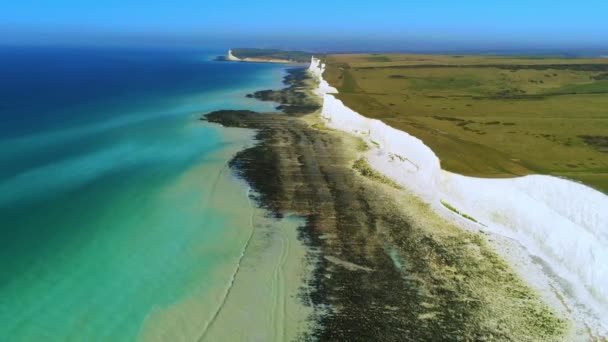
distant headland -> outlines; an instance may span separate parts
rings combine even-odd
[[[293,64],[298,64],[309,63],[312,56],[312,53],[301,51],[287,51],[275,49],[238,48],[233,49],[229,49],[225,56],[219,56],[217,60],[248,62],[274,63]]]

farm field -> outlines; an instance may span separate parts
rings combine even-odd
[[[327,68],[323,77],[340,91],[337,97],[354,110],[368,117],[379,119],[392,126],[418,137],[438,154],[444,169],[466,175],[481,177],[509,177],[530,174],[547,174],[576,180],[608,194],[608,58],[585,59],[579,58],[423,55],[401,54],[340,54],[325,56]]]

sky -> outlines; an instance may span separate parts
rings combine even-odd
[[[484,1],[424,0],[417,1],[375,0],[370,1],[350,0],[299,0],[242,1],[236,0],[145,0],[4,0],[0,6],[0,42],[16,43],[75,42],[101,43],[108,42],[145,42],[160,41],[183,42],[210,41],[232,43],[249,41],[257,45],[288,45],[298,41],[302,46],[336,42],[354,49],[359,44],[373,46],[398,42],[412,46],[422,45],[465,46],[573,46],[608,47],[608,0],[583,0],[575,1],[553,0],[488,0]]]

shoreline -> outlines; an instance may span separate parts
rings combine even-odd
[[[519,274],[541,292],[546,292],[550,287],[555,294],[545,294],[546,300],[555,303],[556,296],[579,326],[578,330],[593,329],[594,334],[607,336],[608,328],[601,323],[608,303],[601,300],[603,283],[601,276],[605,267],[602,262],[608,259],[605,235],[601,228],[608,223],[608,214],[602,212],[602,208],[608,208],[608,197],[595,190],[577,183],[549,176],[528,176],[511,179],[486,179],[461,176],[441,169],[438,158],[423,142],[405,132],[394,129],[377,120],[369,119],[353,111],[330,94],[338,92],[323,79],[324,65],[317,59],[313,58],[310,69],[320,83],[316,93],[323,98],[323,110],[321,115],[328,126],[362,138],[374,148],[365,156],[374,169],[415,194],[432,207],[434,211],[444,218],[468,230],[487,232],[503,239],[502,245],[495,243],[494,247],[519,270]],[[543,270],[545,280],[522,269],[530,270],[531,263],[536,263],[536,270]],[[589,279],[594,279],[591,288],[601,292],[591,299],[593,290],[575,285],[582,283],[589,287]],[[562,254],[567,259],[565,267],[554,260]],[[542,245],[546,239],[554,245]],[[580,303],[585,303],[586,309],[579,308]],[[577,239],[568,239],[573,234],[577,234]],[[535,257],[541,261],[532,262]]]
[[[225,57],[225,61],[240,62],[266,63],[282,64],[295,65],[299,65],[303,66],[306,64],[284,59],[255,57],[251,57],[241,58],[237,57],[233,54],[231,49],[229,49],[227,54]]]
[[[327,128],[316,112],[283,114],[225,110],[205,114],[205,120],[227,126],[252,128],[257,132],[255,145],[238,153],[229,165],[258,193],[257,203],[277,217],[295,214],[304,218],[306,224],[299,229],[299,236],[314,256],[308,264],[314,269],[312,278],[301,288],[300,299],[312,308],[312,329],[301,337],[322,340],[346,339],[351,340],[401,340],[405,336],[415,339],[479,338],[490,337],[504,339],[530,337],[556,339],[566,333],[567,324],[555,315],[490,249],[487,239],[477,232],[468,232],[443,219],[411,193],[396,189],[381,181],[382,177],[352,164],[371,150],[368,144],[363,144],[359,138]],[[308,79],[309,88],[292,87],[291,91],[315,97],[317,85]]]
[[[269,216],[266,210],[256,206],[255,195],[248,184],[229,167],[228,163],[236,153],[254,144],[254,132],[248,129],[215,127],[224,135],[224,147],[209,157],[217,165],[224,165],[220,170],[203,163],[183,176],[185,183],[200,181],[200,177],[214,179],[213,193],[226,195],[211,195],[205,203],[197,203],[204,211],[212,207],[218,210],[234,210],[225,213],[233,218],[224,229],[233,232],[233,238],[239,237],[239,253],[234,253],[232,261],[207,276],[195,281],[197,289],[178,301],[154,308],[142,323],[137,337],[137,341],[201,341],[246,340],[248,335],[264,341],[282,341],[286,337],[292,339],[305,329],[310,308],[300,304],[297,293],[308,275],[305,264],[306,250],[297,235],[302,222],[295,217],[276,218]],[[209,284],[210,279],[218,278],[219,273],[226,282]],[[284,322],[283,311],[290,311],[290,322]],[[216,246],[220,254],[223,245]],[[211,122],[202,124],[216,126]],[[202,250],[195,253],[208,253]]]

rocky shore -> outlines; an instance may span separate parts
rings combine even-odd
[[[561,340],[567,329],[567,323],[550,310],[487,245],[485,235],[465,231],[443,220],[413,195],[395,186],[367,168],[359,158],[369,147],[358,138],[326,128],[318,116],[319,102],[313,94],[313,81],[303,68],[290,69],[285,81],[287,88],[279,91],[265,90],[248,95],[259,99],[279,102],[283,113],[258,113],[250,111],[223,110],[205,114],[202,119],[226,126],[256,129],[256,144],[236,154],[230,163],[231,168],[251,185],[256,194],[257,204],[276,217],[293,214],[303,217],[306,223],[299,231],[300,238],[308,247],[309,261],[314,267],[313,276],[302,286],[301,300],[314,308],[310,331],[301,336],[301,340],[346,341]]]
[[[311,80],[306,69],[302,68],[292,68],[287,70],[287,74],[283,81],[287,87],[279,90],[265,90],[257,91],[252,94],[248,94],[247,97],[254,98],[264,101],[271,101],[281,104],[276,108],[288,114],[297,114],[299,115],[311,113],[320,109],[321,107],[318,99],[312,97],[308,91]]]

